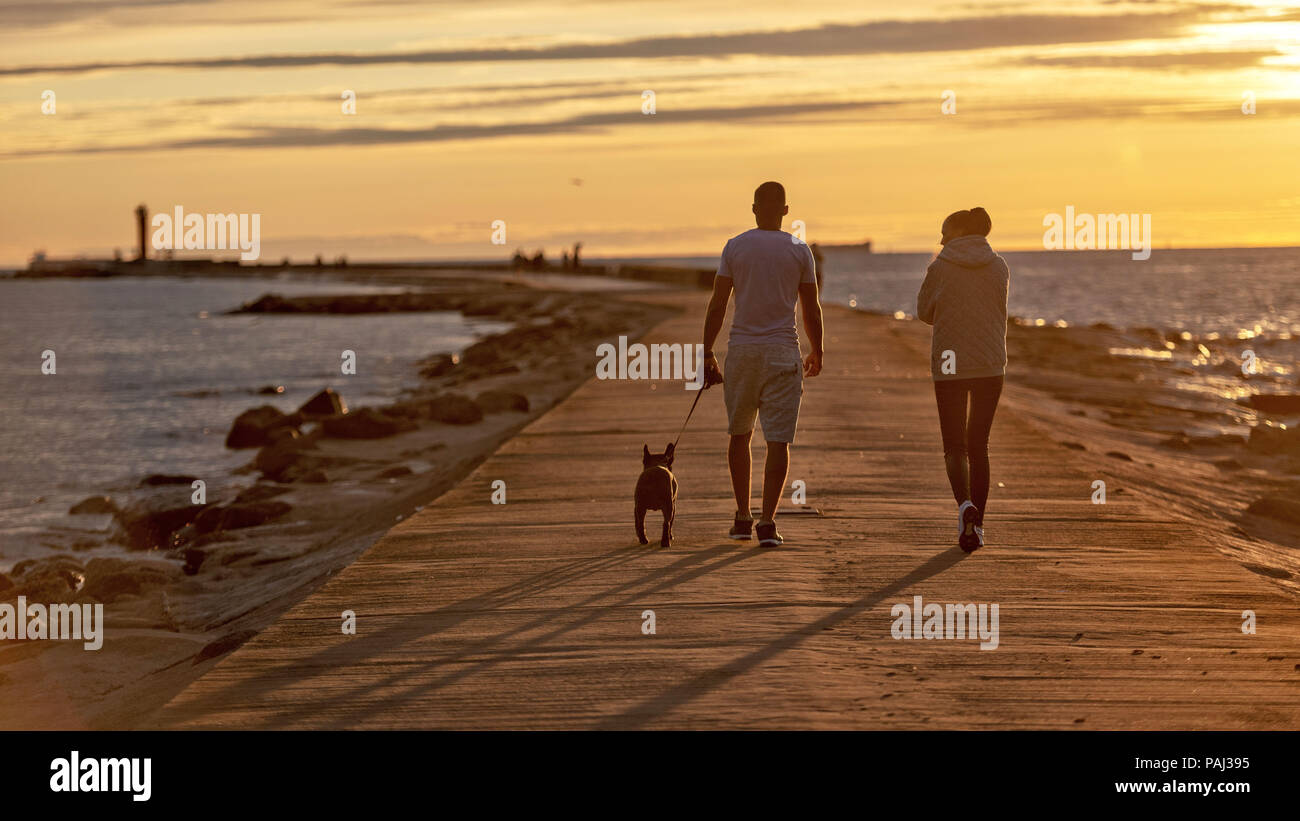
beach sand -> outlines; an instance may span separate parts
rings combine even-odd
[[[1296,529],[1285,505],[1259,503],[1293,488],[1284,452],[1239,438],[1193,441],[1171,434],[1232,411],[1171,407],[1148,365],[1115,358],[1108,329],[1011,328],[1012,368],[991,441],[995,486],[989,506],[988,547],[968,557],[954,547],[953,502],[946,485],[927,363],[928,328],[917,322],[830,308],[825,373],[808,383],[790,479],[806,482],[808,509],[780,518],[787,546],[772,551],[724,539],[731,512],[720,392],[706,393],[673,466],[681,487],[675,541],[669,550],[634,543],[631,495],[643,442],[657,450],[674,436],[692,396],[671,382],[591,381],[518,433],[448,493],[386,534],[363,555],[177,694],[142,726],[201,728],[1004,728],[1175,729],[1294,728],[1300,724],[1300,614],[1296,607]],[[891,634],[894,605],[911,604],[915,595],[930,603],[1000,605],[1000,638],[995,650],[970,640],[899,640]],[[706,296],[694,291],[652,298],[683,313],[656,326],[646,341],[677,342],[696,337]],[[511,488],[508,505],[492,506],[488,486],[499,478]],[[355,636],[339,629],[344,610],[358,614]],[[1257,617],[1256,633],[1241,630],[1246,610]],[[1094,504],[1098,480],[1106,482],[1106,504]],[[643,632],[650,610],[657,630]]]

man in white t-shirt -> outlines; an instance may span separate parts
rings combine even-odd
[[[750,505],[752,463],[750,443],[755,417],[760,421],[767,444],[761,515],[755,530],[761,546],[777,546],[783,543],[773,521],[788,474],[789,446],[794,440],[801,398],[803,376],[814,377],[822,371],[823,327],[813,255],[806,243],[781,229],[782,219],[788,212],[783,185],[767,181],[756,189],[752,208],[757,227],[731,238],[724,247],[705,321],[703,339],[706,385],[723,382],[729,421],[729,465],[737,509],[729,537],[748,541],[754,526]],[[736,304],[728,343],[725,382],[712,348],[722,327],[733,289]],[[801,361],[795,318],[796,301],[801,303],[811,350]]]

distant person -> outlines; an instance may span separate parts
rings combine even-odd
[[[538,271],[545,270],[546,266],[546,261],[543,249],[539,249],[532,258],[531,265],[533,269]]]
[[[761,546],[779,546],[784,542],[775,525],[776,510],[783,493],[789,465],[789,445],[794,441],[802,393],[802,377],[815,377],[822,371],[823,324],[812,255],[808,246],[780,228],[788,210],[782,184],[766,181],[755,190],[752,209],[757,227],[731,238],[724,246],[704,324],[705,386],[723,382],[729,425],[728,461],[737,510],[729,538],[748,541],[755,530]],[[761,514],[755,529],[751,512],[751,437],[756,415],[767,443]],[[712,348],[725,320],[728,303],[734,289],[735,307],[726,356],[725,379]],[[810,353],[801,361],[795,317],[796,300],[802,304],[805,330],[809,338]]]
[[[947,474],[958,508],[959,546],[968,553],[984,545],[984,522],[990,486],[989,435],[1002,389],[1007,361],[1006,338],[1009,269],[1004,259],[994,252],[987,240],[992,221],[983,207],[951,213],[942,224],[939,253],[929,266],[917,299],[917,316],[932,327],[931,364]]]
[[[572,260],[572,266],[575,271],[580,270],[581,262],[581,254],[582,242],[576,242],[573,247]]]

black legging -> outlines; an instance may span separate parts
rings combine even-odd
[[[934,381],[947,474],[955,499],[959,504],[969,499],[979,508],[981,525],[990,488],[990,469],[988,455],[989,434],[1003,385],[1003,376]],[[969,395],[969,420],[966,414]]]

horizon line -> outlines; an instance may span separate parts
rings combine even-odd
[[[406,266],[423,263],[444,265],[458,263],[510,262],[510,256],[477,256],[354,258],[348,254],[331,253],[330,258],[347,257],[349,267],[400,264]],[[641,254],[631,253],[612,255],[585,254],[584,259],[591,262],[603,261],[614,262],[629,260],[680,260],[718,258],[721,253],[715,252],[665,254]],[[1228,245],[1173,245],[1152,249],[1153,254],[1162,251],[1296,250],[1300,250],[1300,243],[1292,244]],[[999,253],[1127,253],[1133,250],[1124,248],[1074,249],[1050,249],[1038,247],[1012,247],[998,249]],[[131,263],[133,260],[85,255],[47,256],[47,260],[57,260]],[[936,253],[933,248],[876,250],[867,252],[873,256],[906,255]],[[224,257],[202,256],[177,256],[168,261],[178,262],[211,260],[222,261],[240,261],[236,254],[228,260]],[[240,264],[246,267],[278,267],[281,262],[260,259]],[[0,271],[26,271],[29,263],[18,263],[0,262]],[[824,248],[850,248],[863,243],[830,243],[810,242]],[[297,258],[290,256],[290,265],[311,265],[315,262],[310,255]],[[326,266],[333,267],[333,261],[324,261]],[[561,249],[566,250],[571,246],[565,244]],[[161,261],[150,257],[151,262]]]

